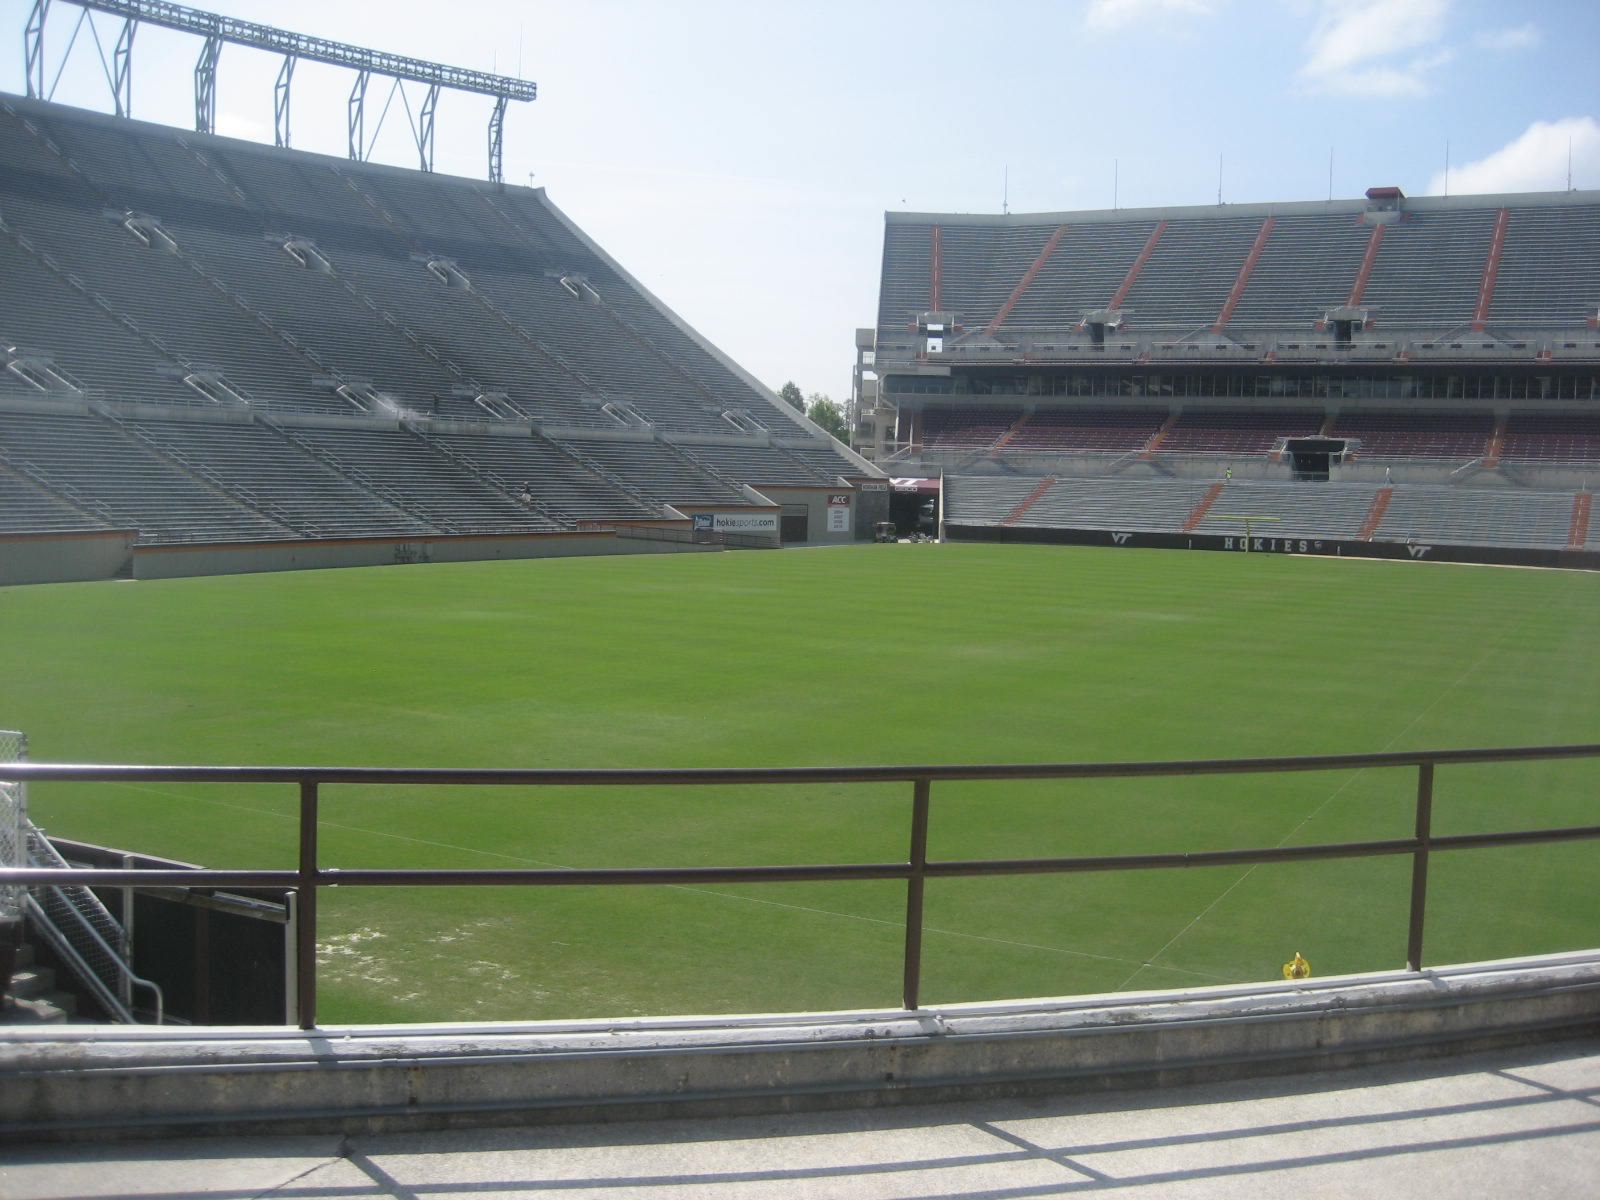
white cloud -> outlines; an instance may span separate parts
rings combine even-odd
[[[1534,48],[1542,43],[1542,33],[1533,23],[1517,27],[1481,31],[1474,36],[1474,41],[1477,46],[1486,50],[1507,52]]]
[[[1573,185],[1580,187],[1600,185],[1600,122],[1590,115],[1534,123],[1518,137],[1486,157],[1450,169],[1447,189],[1453,195],[1565,190],[1570,145]],[[1446,178],[1441,170],[1429,182],[1428,191],[1435,195],[1445,191]]]
[[[1298,75],[1313,92],[1328,94],[1396,96],[1422,95],[1428,91],[1428,76],[1451,57],[1448,49],[1433,49],[1446,33],[1446,21],[1452,0],[1325,0],[1307,44],[1308,56]]]
[[[1174,16],[1209,16],[1214,8],[1213,0],[1091,0],[1085,18],[1086,26],[1104,32],[1117,30],[1140,23],[1156,22],[1165,17]]]

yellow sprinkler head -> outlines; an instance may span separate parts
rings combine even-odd
[[[1302,979],[1309,978],[1312,973],[1310,963],[1297,951],[1290,962],[1283,964],[1283,974],[1286,979]]]

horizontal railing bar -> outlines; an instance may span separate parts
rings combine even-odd
[[[22,762],[0,766],[4,780],[51,782],[297,783],[308,779],[323,784],[403,784],[544,786],[729,785],[907,782],[922,778],[938,781],[997,781],[1039,779],[1138,778],[1190,775],[1267,773],[1417,766],[1428,762],[1443,765],[1600,757],[1600,743],[1558,746],[1384,752],[1369,754],[1127,762],[771,768],[583,769],[502,769],[131,765]]]
[[[907,879],[911,873],[910,863],[880,863],[627,868],[424,869],[322,868],[314,875],[317,886],[371,887],[386,886],[525,886],[654,885]],[[929,877],[970,877],[1226,866],[1356,858],[1415,853],[1420,844],[1415,837],[1397,839],[1249,849],[1057,858],[928,861],[925,870]],[[85,885],[206,888],[294,886],[300,875],[292,870],[145,870],[124,868],[0,868],[0,882],[28,885],[72,883]],[[1600,825],[1433,837],[1429,843],[1433,851],[1600,839]]]

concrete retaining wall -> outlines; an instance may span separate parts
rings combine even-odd
[[[80,532],[0,534],[0,585],[109,580],[126,571],[131,561],[137,530],[96,530]]]
[[[695,547],[619,539],[609,533],[563,533],[538,535],[445,536],[411,539],[330,539],[261,543],[153,545],[137,547],[133,553],[133,575],[140,580],[292,570],[410,564],[681,551]]]
[[[924,1102],[966,1096],[1095,1090],[1355,1065],[1546,1039],[1587,1036],[1600,1030],[1600,952],[1266,985],[879,1012],[433,1027],[337,1027],[307,1033],[291,1030],[55,1026],[16,1029],[0,1049],[0,1141],[264,1130],[323,1133]]]

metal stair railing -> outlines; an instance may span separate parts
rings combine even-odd
[[[134,1011],[133,996],[135,988],[149,992],[155,1025],[164,1020],[164,999],[160,986],[135,974],[127,961],[127,936],[123,927],[88,887],[71,885],[36,886],[28,896],[25,904],[33,925],[78,979],[115,1020],[130,1024],[140,1023]],[[65,869],[70,866],[53,847],[40,829],[24,819],[28,866]]]
[[[165,1003],[159,986],[136,975],[128,964],[128,938],[125,930],[87,886],[47,884],[35,887],[0,887],[0,911],[26,913],[37,932],[54,948],[64,963],[116,1020],[138,1024],[131,999],[135,987],[152,993],[155,1023],[162,1023]],[[0,779],[0,867],[69,868],[68,864],[27,816],[26,785],[20,781]],[[27,736],[19,731],[0,730],[0,764],[24,762],[27,758]]]

